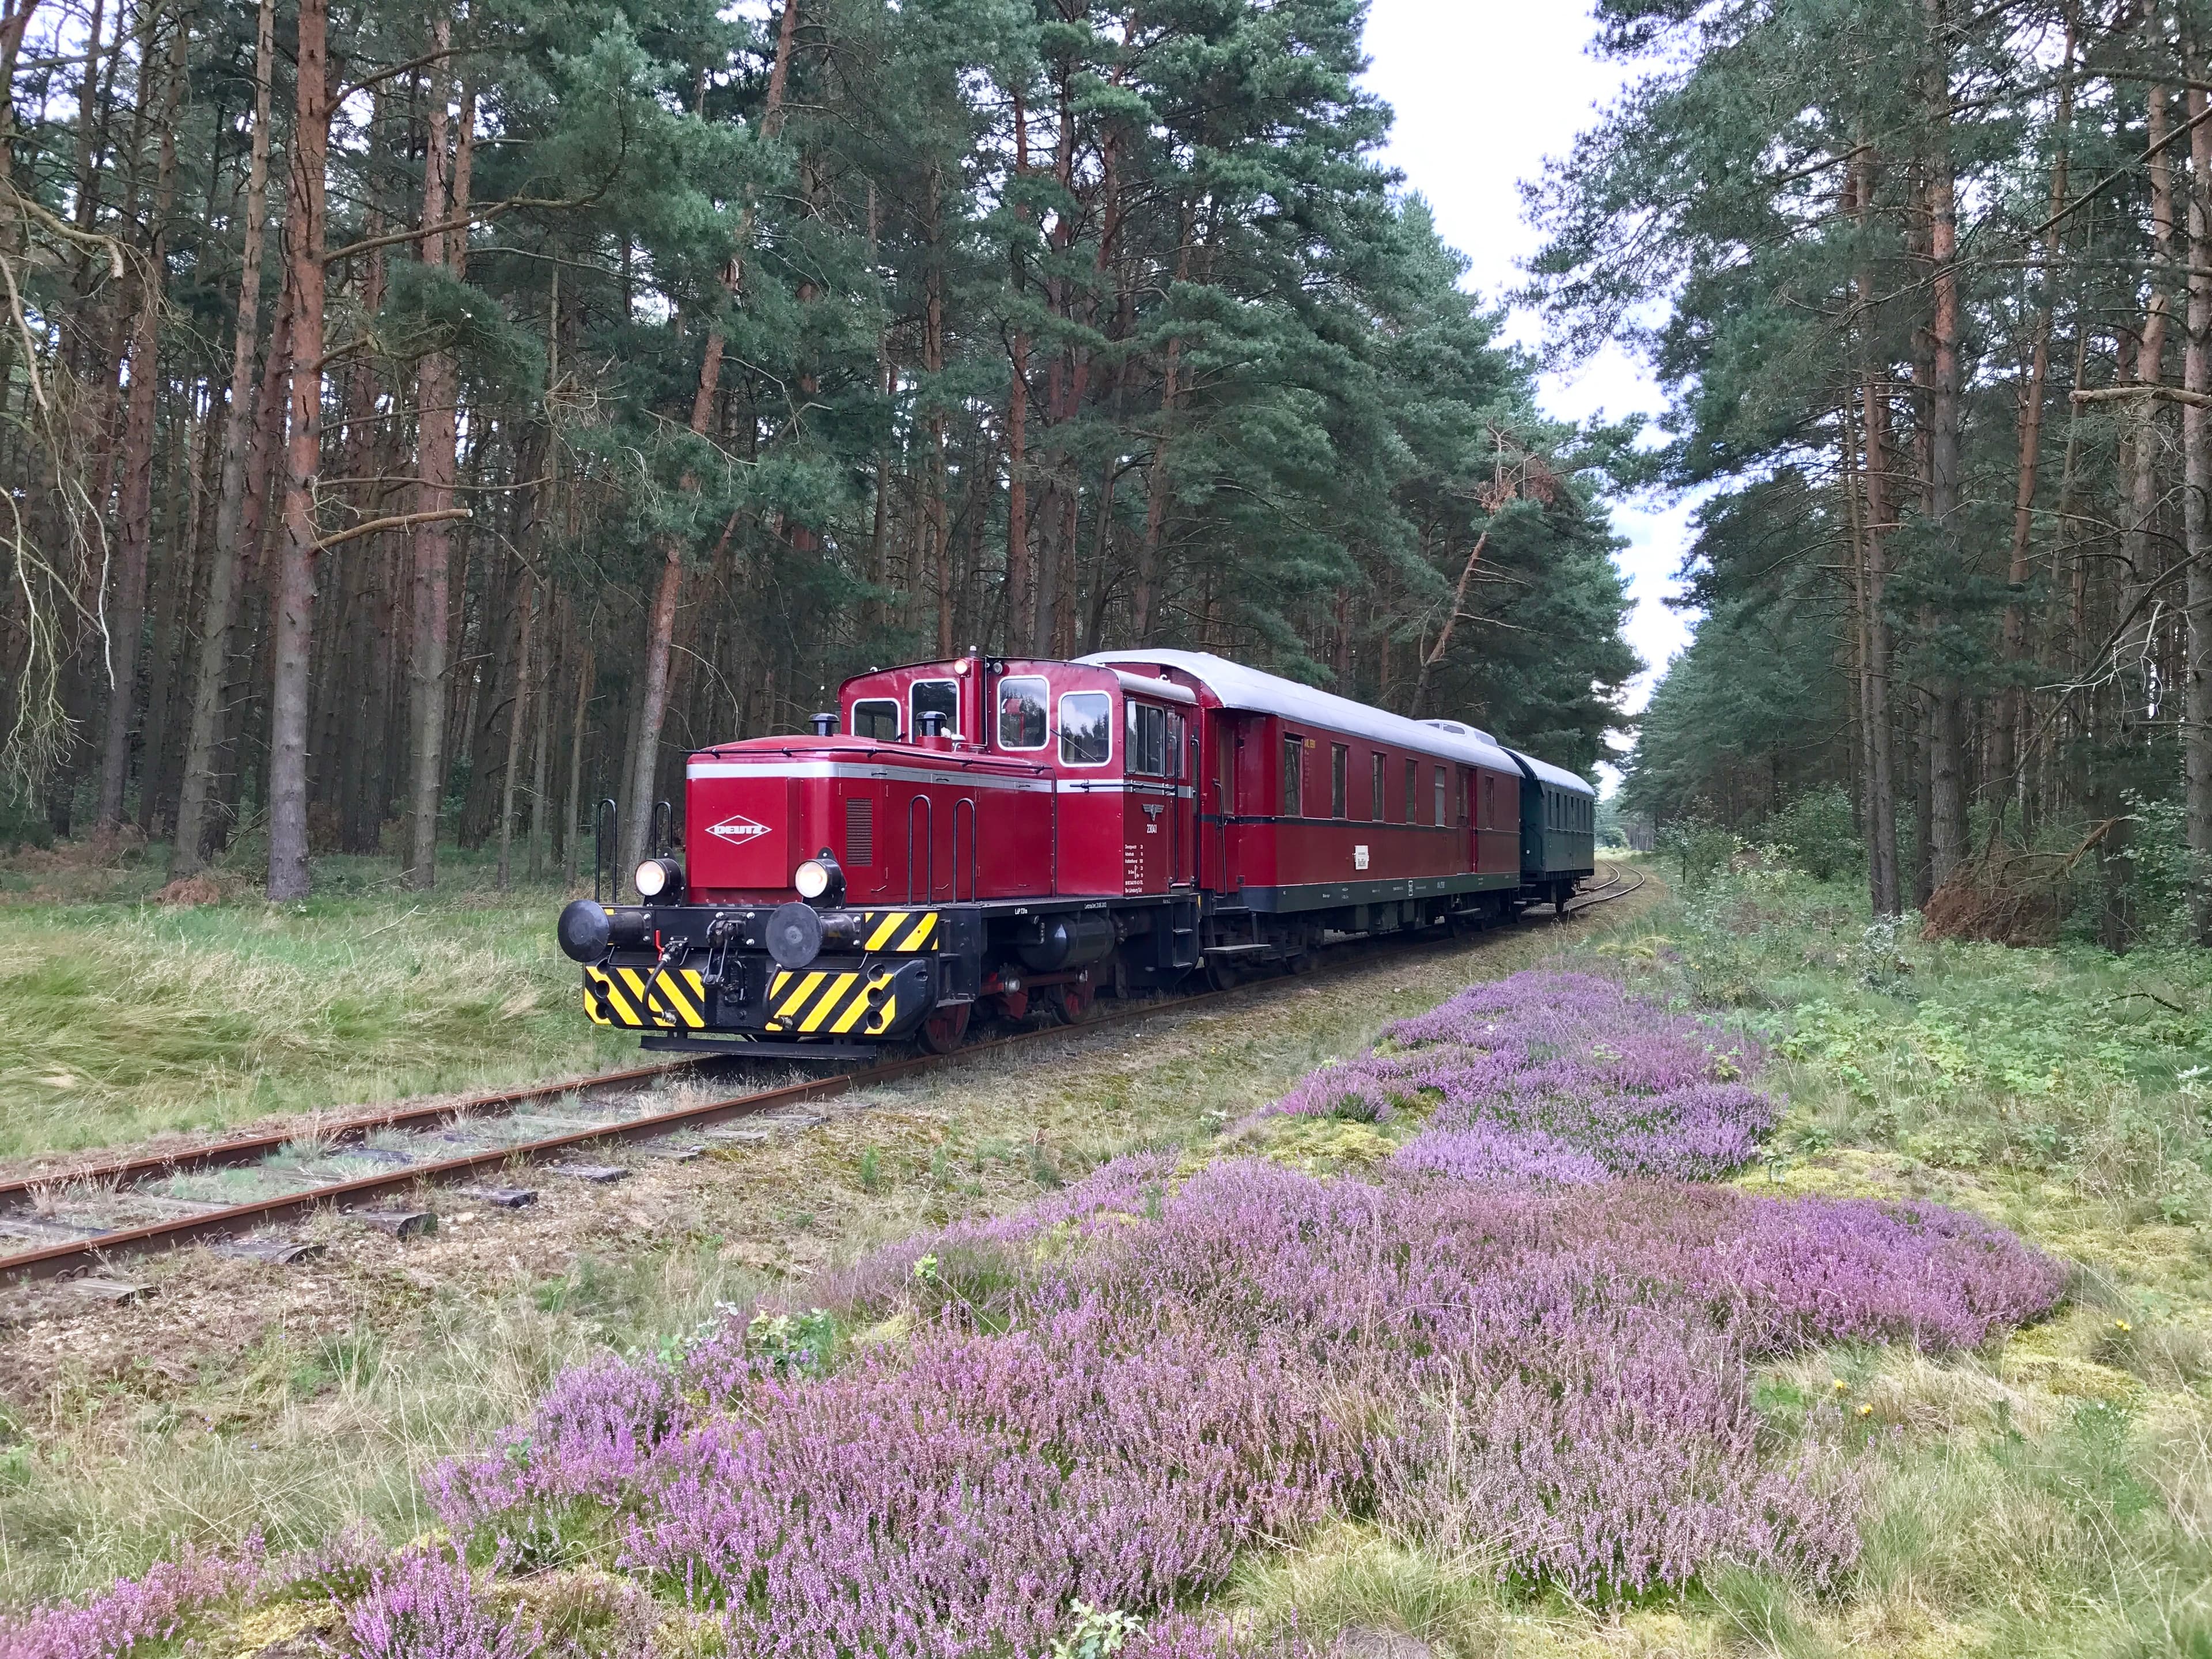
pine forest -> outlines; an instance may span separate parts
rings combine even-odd
[[[311,851],[396,854],[416,887],[434,883],[439,843],[497,851],[503,876],[576,872],[599,798],[619,802],[626,868],[693,745],[806,727],[851,672],[969,649],[1042,656],[1151,642],[1216,648],[1401,710],[1473,718],[1574,765],[1595,761],[1632,672],[1602,495],[1635,473],[1627,428],[1559,426],[1535,414],[1532,365],[1494,340],[1499,319],[1459,288],[1463,263],[1376,155],[1389,112],[1357,86],[1364,8],[1353,0],[805,0],[724,11],[684,0],[406,8],[283,0],[10,0],[0,26],[0,270],[6,277],[0,720],[9,812],[56,836],[131,833],[168,842],[173,875],[265,845],[270,895],[303,895]]]
[[[1674,391],[1665,454],[1674,485],[1703,491],[1684,601],[1703,616],[1694,646],[1660,688],[1644,724],[1626,804],[1656,817],[1747,830],[1773,823],[1856,841],[1877,914],[1926,903],[1943,888],[1969,911],[2019,900],[2062,867],[2088,889],[2089,927],[2112,945],[2139,937],[2212,847],[2212,12],[2194,0],[1965,5],[1955,0],[1801,0],[1711,5],[1613,0],[1600,8],[1603,49],[1644,68],[1637,91],[1582,138],[1571,167],[1531,193],[1547,236],[1538,281],[1562,343],[1633,337]]]

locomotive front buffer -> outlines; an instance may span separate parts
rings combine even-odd
[[[977,906],[954,904],[878,908],[823,908],[806,899],[761,906],[611,905],[580,898],[562,911],[557,933],[563,952],[584,966],[584,1011],[599,1025],[641,1032],[647,1048],[787,1057],[859,1058],[913,1034],[934,1012],[973,1002],[980,991],[984,927]]]

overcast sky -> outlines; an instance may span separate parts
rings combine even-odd
[[[1469,285],[1494,299],[1516,285],[1538,239],[1524,218],[1517,182],[1538,175],[1547,158],[1565,155],[1575,136],[1626,83],[1619,66],[1586,54],[1592,28],[1587,0],[1371,0],[1367,85],[1392,106],[1397,118],[1387,157],[1434,209],[1441,233],[1470,258]],[[1630,707],[1640,710],[1658,670],[1687,640],[1684,619],[1663,605],[1688,538],[1687,508],[1661,500],[1615,507],[1614,527],[1631,544],[1619,558],[1637,606],[1628,638],[1649,666],[1632,689]],[[1545,412],[1563,419],[1660,411],[1661,392],[1636,362],[1612,352],[1571,374],[1546,374],[1540,385]],[[1511,337],[1533,348],[1540,343],[1533,319],[1516,317]]]

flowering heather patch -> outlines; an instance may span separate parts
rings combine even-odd
[[[0,1659],[111,1659],[141,1645],[158,1643],[174,1634],[190,1615],[210,1605],[253,1589],[263,1565],[258,1547],[234,1560],[188,1549],[178,1562],[156,1564],[140,1579],[125,1579],[79,1604],[61,1606],[0,1621]]]
[[[1395,1167],[1468,1181],[1534,1181],[1583,1184],[1628,1175],[1666,1175],[1689,1181],[1723,1174],[1747,1160],[1775,1116],[1767,1097],[1742,1081],[1759,1060],[1755,1046],[1627,994],[1612,981],[1578,974],[1527,973],[1465,990],[1427,1014],[1389,1027],[1382,1048],[1347,1064],[1327,1066],[1304,1079],[1273,1111],[1382,1121],[1414,1103],[1434,1108],[1426,1128],[1393,1157]]]
[[[543,1650],[542,1631],[525,1628],[520,1613],[501,1618],[483,1596],[484,1586],[465,1564],[441,1551],[409,1551],[374,1575],[368,1591],[350,1611],[347,1631],[360,1659],[526,1659]]]
[[[1318,1179],[1261,1160],[1222,1161],[1179,1180],[1172,1156],[1124,1158],[1015,1217],[960,1224],[869,1259],[822,1287],[827,1310],[731,1320],[675,1359],[599,1360],[559,1378],[531,1419],[425,1481],[453,1535],[489,1548],[582,1512],[594,1536],[618,1539],[620,1569],[722,1621],[732,1655],[1042,1656],[1082,1618],[1140,1616],[1124,1659],[1233,1659],[1228,1634],[1180,1612],[1221,1585],[1240,1553],[1307,1534],[1334,1514],[1369,1516],[1504,1577],[1616,1599],[1738,1563],[1831,1585],[1856,1558],[1859,1474],[1832,1407],[1795,1454],[1764,1444],[1748,1379],[1766,1358],[1842,1339],[1967,1347],[2053,1304],[2061,1270],[2002,1231],[1930,1205],[1768,1199],[1680,1178],[1741,1163],[1772,1109],[1745,1080],[1756,1052],[1587,978],[1530,975],[1470,992],[1394,1031],[1391,1049],[1309,1077],[1279,1109],[1382,1117],[1419,1097],[1432,1115],[1374,1179]],[[416,1553],[387,1569],[353,1609],[352,1641],[370,1659],[499,1659],[527,1645],[457,1562]],[[70,1650],[0,1642],[0,1659],[44,1659]],[[838,1338],[896,1318],[898,1341]]]

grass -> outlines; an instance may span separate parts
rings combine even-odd
[[[2031,951],[1919,942],[1914,929],[1869,929],[1858,894],[1776,868],[1747,868],[1684,896],[1632,900],[1583,924],[1566,957],[1765,1036],[1787,1113],[1763,1163],[1738,1177],[1753,1191],[1928,1197],[1995,1218],[2077,1265],[2070,1297],[2055,1317],[1980,1352],[1940,1361],[1886,1349],[1835,1349],[1768,1368],[1757,1397],[1778,1445],[1803,1431],[1815,1402],[1847,1397],[1869,1449],[1863,1556],[1840,1593],[1820,1599],[1777,1578],[1738,1571],[1637,1605],[1600,1610],[1501,1580],[1487,1560],[1443,1557],[1357,1516],[1245,1566],[1224,1600],[1253,1626],[1393,1658],[1392,1632],[1445,1656],[2078,1656],[2080,1659],[2206,1659],[2212,1640],[2212,955]],[[161,1294],[144,1310],[46,1331],[14,1372],[0,1359],[0,1601],[88,1588],[191,1539],[220,1543],[258,1525],[278,1540],[302,1540],[355,1513],[397,1538],[423,1527],[412,1473],[473,1432],[513,1419],[557,1367],[591,1352],[657,1345],[768,1282],[790,1285],[879,1241],[965,1214],[1017,1206],[1123,1150],[1180,1145],[1189,1158],[1254,1149],[1308,1169],[1357,1170],[1385,1153],[1408,1126],[1279,1119],[1258,1133],[1223,1130],[1305,1072],[1464,983],[1553,957],[1561,936],[1538,930],[1252,989],[1231,1008],[1146,1022],[1066,1049],[998,1057],[873,1091],[798,1139],[699,1165],[646,1167],[615,1190],[547,1193],[541,1217],[451,1225],[413,1245],[355,1239],[311,1279],[192,1255],[160,1267]]]
[[[1425,1010],[1474,978],[1504,975],[1556,953],[1565,934],[1536,926],[1454,945],[1417,946],[1335,972],[1253,985],[1224,1006],[1133,1022],[1076,1040],[977,1060],[823,1105],[830,1121],[802,1134],[678,1164],[615,1152],[635,1173],[608,1188],[519,1174],[543,1195],[527,1212],[472,1213],[451,1192],[425,1195],[444,1217],[436,1233],[402,1244],[329,1216],[311,1229],[334,1248],[309,1269],[275,1269],[193,1251],[132,1265],[157,1292],[143,1306],[49,1320],[0,1335],[0,1607],[89,1589],[192,1542],[224,1547],[258,1529],[278,1549],[313,1542],[349,1516],[404,1540],[430,1524],[414,1484],[419,1470],[475,1434],[519,1418],[554,1372],[592,1352],[656,1348],[769,1284],[793,1285],[868,1248],[966,1215],[1016,1208],[1124,1151],[1225,1145],[1220,1132],[1325,1060],[1357,1052],[1389,1020]],[[1618,927],[1635,899],[1574,927]]]
[[[553,945],[552,922],[565,896],[550,884],[498,892],[483,860],[449,859],[435,896],[404,893],[386,860],[319,860],[313,899],[275,906],[246,891],[211,904],[172,908],[151,901],[161,860],[145,854],[112,868],[87,868],[56,854],[23,853],[0,869],[0,1158],[18,1158],[142,1139],[163,1132],[221,1129],[261,1117],[604,1069],[635,1055],[635,1041],[599,1033],[578,1017],[574,971]]]

